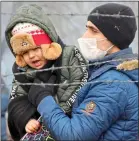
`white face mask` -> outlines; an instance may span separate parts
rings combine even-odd
[[[114,45],[113,45],[108,49],[106,51],[100,50],[102,49],[97,48],[97,41],[101,41],[106,40],[108,39],[102,39],[98,40],[95,38],[79,38],[78,41],[81,53],[82,53],[86,60],[90,61],[96,59],[100,59],[104,57],[107,53]]]

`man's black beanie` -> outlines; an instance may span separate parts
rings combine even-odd
[[[135,15],[130,7],[124,5],[113,3],[108,3],[95,8],[89,15],[88,17],[88,21],[90,21],[103,33],[105,37],[115,45],[121,49],[123,49],[128,48],[131,43],[133,40],[134,39],[137,28]],[[115,13],[117,15],[119,15],[119,17],[114,17]],[[130,17],[124,17],[123,15],[128,16],[132,16]],[[113,16],[108,16],[108,15],[112,15]],[[103,15],[106,14],[105,16]],[[100,14],[102,15],[99,15]]]

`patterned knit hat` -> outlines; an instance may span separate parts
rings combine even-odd
[[[56,60],[61,54],[62,50],[61,46],[57,43],[52,42],[52,41],[48,35],[48,34],[45,33],[44,30],[37,26],[33,24],[29,23],[18,23],[13,29],[11,33],[13,35],[10,41],[13,51],[16,55],[16,62],[18,66],[23,67],[27,65],[24,60],[22,56],[24,53],[31,49],[35,49],[36,48],[41,47],[43,55],[47,60]]]
[[[50,38],[44,31],[45,30],[43,30],[39,27],[33,24],[29,23],[20,23],[18,24],[14,27],[12,31],[12,35],[14,35],[18,33],[27,33],[31,35],[32,35],[34,42],[36,46],[40,46],[42,44],[51,44],[52,42]]]

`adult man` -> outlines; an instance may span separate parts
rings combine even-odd
[[[71,119],[66,115],[56,103],[51,95],[53,95],[51,91],[44,93],[44,92],[48,87],[43,88],[39,86],[32,86],[29,96],[29,100],[32,104],[37,106],[37,110],[41,115],[44,120],[45,124],[50,131],[52,136],[57,140],[94,140],[92,141],[101,140],[137,140],[138,130],[138,85],[134,82],[137,82],[138,78],[138,60],[136,60],[137,56],[133,54],[131,49],[128,47],[134,38],[136,30],[136,23],[134,14],[132,10],[128,6],[113,3],[109,3],[98,7],[93,10],[88,17],[87,25],[87,29],[83,36],[78,40],[81,51],[84,56],[90,63],[94,64],[89,69],[89,77],[88,82],[79,92],[72,110]],[[34,101],[39,98],[39,105]]]

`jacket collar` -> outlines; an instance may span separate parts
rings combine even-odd
[[[90,81],[95,78],[102,74],[108,70],[112,69],[112,68],[116,69],[117,66],[125,61],[137,59],[138,57],[138,55],[137,54],[133,54],[132,49],[130,48],[126,48],[128,49],[120,50],[120,51],[104,57],[103,59],[97,59],[89,62],[89,64],[93,64],[89,67],[89,75],[90,77],[88,81]]]

